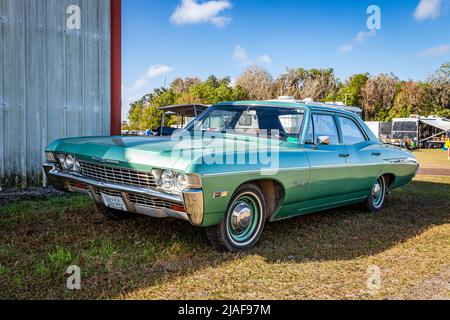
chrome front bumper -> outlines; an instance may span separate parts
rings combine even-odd
[[[203,191],[200,189],[190,189],[183,191],[182,195],[175,195],[144,188],[110,183],[91,179],[81,176],[61,171],[52,164],[44,164],[43,167],[49,184],[62,191],[81,193],[90,195],[92,199],[98,203],[104,203],[98,194],[97,190],[108,190],[120,193],[127,207],[128,211],[153,217],[160,218],[172,217],[188,221],[193,225],[200,226],[203,221],[204,208]],[[143,205],[136,204],[129,201],[127,195],[136,195],[164,201],[168,201],[183,207],[185,212],[179,211],[179,208],[174,209],[168,208],[153,208]],[[87,189],[76,185],[81,184],[87,186]]]

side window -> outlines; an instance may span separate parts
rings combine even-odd
[[[324,136],[328,136],[330,139],[330,144],[335,145],[339,144],[339,139],[337,127],[334,118],[335,117],[331,115],[321,114],[313,114],[312,121],[313,119],[314,133],[314,142],[317,143],[318,137]],[[309,131],[306,136],[309,137]]]
[[[250,110],[248,111],[244,111],[239,119],[237,124],[235,125],[235,129],[259,129],[259,122],[258,117],[255,110]]]
[[[364,135],[359,127],[354,121],[354,120],[344,117],[339,117],[339,120],[342,132],[343,138],[343,143],[347,145],[353,145],[362,142],[366,141],[366,139]]]

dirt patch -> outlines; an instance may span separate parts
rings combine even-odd
[[[57,190],[52,187],[48,187],[44,188],[33,188],[21,190],[11,190],[0,192],[0,206],[5,205],[9,203],[20,201],[29,200],[46,200],[50,198],[56,197],[69,196],[69,194],[62,192]]]

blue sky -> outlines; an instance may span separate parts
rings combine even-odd
[[[339,78],[344,79],[352,74],[366,71],[372,74],[392,72],[402,79],[424,80],[445,61],[450,61],[450,0],[370,0],[318,0],[312,1],[290,0],[222,0],[212,1],[190,0],[124,0],[123,5],[123,118],[126,118],[130,102],[177,77],[197,76],[204,79],[211,74],[236,78],[249,64],[258,64],[264,67],[275,77],[285,71],[286,67],[332,67]],[[370,15],[366,12],[369,5],[377,5],[381,11],[381,29],[370,31],[366,24]]]

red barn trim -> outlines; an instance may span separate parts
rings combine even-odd
[[[111,135],[121,135],[121,112],[122,96],[121,92],[122,80],[122,63],[121,58],[122,53],[121,16],[121,0],[111,0],[111,108],[110,129]]]

